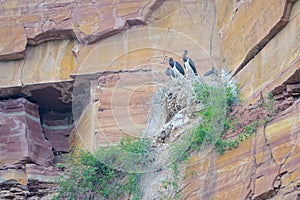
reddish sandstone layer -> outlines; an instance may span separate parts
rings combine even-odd
[[[23,58],[25,55],[26,44],[31,44],[35,45],[44,41],[56,39],[76,38],[80,43],[89,44],[120,32],[130,26],[144,24],[147,16],[161,4],[164,0],[147,0],[115,1],[111,0],[91,1],[86,1],[64,0],[46,2],[37,0],[33,1],[21,0],[6,0],[0,2],[0,56],[0,60],[7,60]]]
[[[42,166],[51,166],[54,156],[52,152],[52,147],[50,143],[46,140],[43,134],[39,116],[38,106],[22,98],[22,99],[11,100],[0,102],[0,137],[1,149],[4,149],[0,153],[0,167],[10,167],[16,164],[24,163],[28,162],[32,162]]]
[[[55,114],[51,115],[50,114],[51,119],[47,119],[47,115],[43,116],[43,125],[42,125],[44,132],[45,136],[49,142],[50,142],[53,147],[55,151],[62,152],[69,152],[69,148],[70,144],[69,137],[74,127],[72,120],[72,118],[68,115],[59,114],[53,115]]]

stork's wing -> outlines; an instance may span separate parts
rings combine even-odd
[[[197,74],[197,71],[194,63],[190,58],[189,60],[189,64],[195,74]]]
[[[192,64],[195,68],[195,64],[191,58],[189,58],[189,62],[192,67]]]
[[[185,75],[185,73],[183,68],[177,61],[176,63],[176,67],[179,72],[184,75]]]

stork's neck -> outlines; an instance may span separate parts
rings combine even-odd
[[[169,63],[173,69],[174,66],[174,61],[169,61]]]
[[[184,52],[182,58],[183,56],[183,61],[186,62],[187,60],[187,55],[186,57],[187,53],[188,52]]]

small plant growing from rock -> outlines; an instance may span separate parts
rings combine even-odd
[[[275,106],[275,101],[273,97],[273,95],[270,91],[270,93],[268,93],[267,98],[262,100],[261,106],[268,112],[269,116],[273,116],[273,115],[277,114],[277,111],[274,106]]]

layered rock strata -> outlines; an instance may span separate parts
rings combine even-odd
[[[223,64],[233,70],[240,86],[242,99],[245,105],[253,104],[270,92],[274,95],[274,99],[279,102],[277,110],[284,110],[274,120],[259,128],[256,134],[239,145],[238,149],[229,151],[222,156],[217,156],[211,151],[204,152],[200,155],[196,155],[192,158],[186,171],[189,175],[180,189],[184,199],[299,199],[299,193],[299,138],[299,100],[298,86],[300,81],[299,74],[299,15],[300,1],[274,1],[262,2],[249,1],[223,2],[216,2],[218,21],[221,37],[221,49],[223,58]],[[269,2],[273,6],[266,6]],[[248,17],[252,15],[256,17]]]
[[[35,165],[36,164],[26,164],[25,169],[23,170],[15,171],[11,170],[9,174],[16,174],[11,179],[4,182],[1,178],[0,189],[0,199],[26,199],[31,200],[42,199],[46,200],[47,199],[52,199],[54,190],[55,191],[56,187],[54,183],[55,178],[60,175],[56,168],[50,167],[47,168]],[[21,182],[20,176],[23,176],[25,182]],[[1,169],[0,171],[1,175],[3,174]],[[6,178],[8,176],[6,172]]]
[[[6,150],[1,152],[1,167],[10,167],[16,164],[23,164],[27,162],[32,162],[37,164],[43,166],[47,167],[51,165],[54,157],[51,144],[44,137],[39,116],[38,110],[38,106],[31,103],[25,99],[19,99],[15,100],[11,100],[0,102],[1,138],[1,149]]]
[[[268,199],[297,199],[299,194],[299,180],[300,182],[299,171],[299,127],[300,119],[298,114],[299,112],[299,101],[297,101],[283,116],[269,123],[265,126],[259,128],[258,132],[252,137],[241,143],[238,149],[232,150],[226,153],[222,156],[217,156],[211,152],[204,152],[200,155],[194,155],[190,162],[186,172],[188,178],[184,180],[184,184],[181,187],[181,194],[184,199]]]
[[[70,148],[70,143],[69,136],[71,135],[73,128],[74,130],[74,125],[72,121],[72,119],[69,114],[67,115],[59,114],[53,115],[53,114],[49,116],[45,115],[43,117],[43,123],[42,125],[45,137],[51,144],[56,152],[69,152]]]
[[[34,104],[23,98],[13,99],[0,102],[0,139],[1,143],[0,164],[0,199],[29,199],[32,197],[42,197],[51,193],[52,193],[53,183],[56,177],[60,175],[59,170],[51,166],[54,160],[54,155],[52,149],[54,147],[56,151],[60,151],[67,152],[69,147],[68,137],[66,137],[66,133],[70,134],[70,125],[67,131],[65,129],[61,130],[58,122],[54,123],[53,121],[45,121],[43,125],[49,128],[45,131],[45,127],[42,128],[41,122],[39,114],[39,109],[38,105]],[[66,119],[61,121],[66,123]],[[44,130],[47,134],[44,136]]]
[[[110,0],[102,1],[76,1],[72,0],[49,2],[41,1],[9,0],[0,2],[0,12],[2,13],[0,19],[0,43],[1,47],[0,54],[0,60],[8,60],[24,58],[25,56],[26,44],[35,45],[45,41],[59,39],[67,39],[76,38],[80,43],[89,44],[121,32],[131,26],[144,24],[147,17],[163,2],[162,0],[122,1],[114,1]]]
[[[299,57],[299,1],[291,0],[232,1],[224,0],[208,1],[172,0],[124,1],[79,1],[31,2],[16,0],[0,2],[0,60],[25,59],[0,63],[0,89],[1,99],[9,98],[21,93],[28,97],[33,95],[46,113],[55,110],[54,105],[47,111],[47,105],[59,104],[59,112],[70,112],[72,87],[66,86],[61,90],[48,85],[75,79],[75,85],[79,76],[90,76],[75,95],[83,94],[83,102],[73,104],[78,110],[76,129],[81,142],[73,141],[69,143],[91,150],[107,142],[117,142],[124,134],[138,135],[145,126],[151,97],[158,85],[164,82],[167,56],[180,60],[183,49],[188,49],[190,55],[197,64],[197,69],[201,75],[211,68],[212,62],[216,67],[223,66],[233,71],[240,86],[242,101],[246,104],[254,103],[262,96],[272,91],[275,100],[281,101],[285,111],[275,120],[260,128],[256,135],[243,142],[238,149],[228,152],[221,157],[209,152],[205,152],[190,159],[187,171],[188,177],[180,187],[182,197],[186,199],[263,199],[267,198],[282,199],[296,199],[299,192],[299,165],[298,161],[299,131]],[[1,144],[13,150],[8,152],[2,151],[1,162],[10,167],[3,167],[0,171],[2,180],[5,184],[13,180],[24,185],[31,185],[30,180],[40,180],[37,189],[47,175],[54,176],[50,168],[24,165],[23,162],[35,162],[46,166],[51,163],[45,157],[39,158],[33,152],[22,152],[26,145],[15,149],[10,146],[15,142],[26,143],[34,138],[24,136],[25,125],[30,125],[40,131],[33,134],[41,133],[41,127],[35,120],[38,115],[37,107],[25,102],[31,109],[19,107],[1,111],[0,120],[1,138],[6,141]],[[45,120],[44,127],[46,136],[57,151],[67,151],[68,123],[62,119]],[[18,190],[12,185],[8,187],[1,187],[2,195],[9,195],[7,189],[17,194]],[[52,41],[38,44],[46,40],[73,38],[79,41],[71,40]],[[133,130],[127,126],[127,122],[133,122],[137,128]],[[143,27],[127,30],[130,26],[143,24]],[[42,94],[49,92],[55,101]],[[7,141],[12,135],[6,133],[13,133],[13,141]],[[157,74],[162,76],[155,83]],[[10,116],[17,110],[18,116]],[[57,103],[60,98],[64,103]],[[38,91],[30,93],[38,87]],[[55,125],[62,126],[59,130]],[[87,96],[81,91],[87,91]],[[10,122],[5,124],[4,119]],[[13,157],[6,155],[18,155]]]

